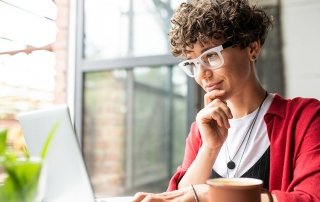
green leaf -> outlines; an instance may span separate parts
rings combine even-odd
[[[55,123],[50,132],[49,133],[48,137],[47,137],[42,149],[41,156],[42,159],[45,159],[50,143],[51,142],[54,135],[59,126],[59,123]]]
[[[26,158],[30,158],[30,154],[25,144],[23,147],[23,154],[24,154]]]
[[[38,188],[42,165],[42,159],[34,160],[29,159],[25,158],[22,159],[17,159],[16,161],[6,162],[5,166],[5,170],[8,176],[4,182],[3,186],[0,189],[0,201],[13,202],[33,202],[38,193]]]
[[[24,148],[24,156],[20,157],[15,151],[7,149],[7,130],[0,129],[0,171],[3,170],[5,174],[4,182],[0,183],[0,202],[34,202],[37,197],[41,197],[39,190],[39,183],[43,161],[44,161],[49,147],[52,140],[58,128],[59,124],[58,122],[54,124],[47,137],[42,148],[41,157],[39,158],[30,157],[28,152],[26,148]]]
[[[7,142],[7,130],[5,129],[0,129],[0,156],[4,156],[6,152]]]

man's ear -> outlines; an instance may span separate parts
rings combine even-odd
[[[260,54],[261,48],[260,41],[258,40],[256,41],[254,41],[250,43],[248,47],[249,49],[249,57],[251,61],[255,61],[258,57]]]

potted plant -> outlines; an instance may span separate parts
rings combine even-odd
[[[7,129],[0,129],[0,173],[2,176],[2,181],[0,178],[0,201],[11,202],[42,202],[44,195],[44,185],[45,175],[44,162],[49,145],[58,126],[57,127],[57,123],[51,130],[43,146],[41,156],[37,157],[30,156],[26,149],[23,154],[19,154],[14,151],[10,150],[7,146]]]

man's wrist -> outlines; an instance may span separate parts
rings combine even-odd
[[[278,201],[274,195],[269,192],[267,193],[268,192],[263,192],[261,195],[261,202],[278,202]]]
[[[194,202],[200,202],[198,195],[193,185],[194,184],[190,184],[190,187],[194,197]]]
[[[203,144],[200,149],[199,152],[200,153],[205,153],[207,156],[212,157],[216,157],[219,152],[221,148],[221,146],[218,146],[214,147],[216,146],[207,145]]]

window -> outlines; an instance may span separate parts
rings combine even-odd
[[[84,120],[83,149],[87,165],[97,195],[106,195],[129,194],[141,190],[158,191],[164,190],[168,184],[168,179],[182,159],[183,147],[179,146],[184,142],[186,131],[186,77],[182,71],[174,71],[169,67],[163,66],[161,67],[138,67],[127,70],[122,69],[100,72],[86,73],[84,93]]]
[[[93,1],[85,1],[85,7],[84,44],[84,55],[87,60],[98,60],[116,58],[121,58],[133,56],[136,57],[141,56],[154,55],[169,54],[167,34],[169,28],[169,24],[172,13],[172,8],[180,1],[176,0],[156,0],[152,1],[146,0],[110,1],[95,0]]]
[[[12,144],[14,148],[19,150],[25,147],[21,130],[15,116],[20,112],[28,111],[46,106],[51,105],[57,101],[56,86],[57,88],[56,59],[55,54],[53,51],[53,45],[57,32],[57,27],[55,21],[57,14],[57,9],[53,1],[47,0],[40,1],[36,0],[20,1],[1,0],[0,3],[0,81],[0,127],[9,129],[9,144]]]
[[[179,1],[166,1],[162,0],[150,1],[142,0],[120,1],[97,1],[83,1],[84,13],[79,12],[78,18],[82,23],[77,32],[81,32],[76,64],[77,78],[76,103],[76,129],[81,138],[83,152],[93,186],[96,195],[111,196],[132,194],[138,191],[147,191],[158,192],[163,191],[167,188],[169,180],[177,166],[181,163],[188,126],[187,118],[189,101],[187,87],[188,81],[186,75],[176,66],[177,60],[173,58],[169,52],[167,34],[173,7]]]

